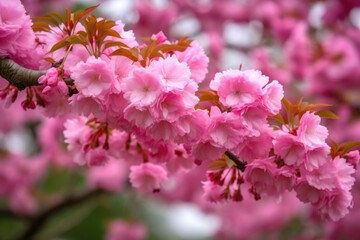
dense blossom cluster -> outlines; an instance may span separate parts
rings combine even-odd
[[[356,144],[328,146],[328,129],[321,124],[321,117],[332,117],[331,113],[318,111],[323,105],[311,105],[301,102],[292,104],[284,98],[284,78],[272,81],[259,70],[234,69],[217,72],[209,82],[209,90],[205,88],[209,61],[204,51],[197,42],[184,39],[170,42],[162,31],[139,43],[132,31],[125,31],[124,24],[91,15],[93,8],[59,17],[55,15],[40,19],[33,25],[20,2],[7,0],[0,4],[0,59],[9,58],[24,67],[44,71],[36,86],[27,87],[24,95],[11,85],[5,86],[1,91],[1,97],[10,103],[25,98],[20,105],[25,109],[41,108],[44,115],[54,118],[45,120],[39,140],[46,150],[36,161],[25,163],[21,156],[10,156],[1,161],[0,176],[6,187],[0,191],[0,195],[8,197],[10,208],[19,213],[30,214],[36,210],[36,205],[29,192],[30,186],[43,176],[50,157],[53,164],[60,166],[71,166],[72,162],[89,167],[87,174],[88,185],[92,188],[115,192],[120,191],[128,180],[134,188],[144,193],[161,192],[168,187],[170,180],[183,177],[189,171],[205,165],[207,169],[203,173],[206,178],[201,181],[204,199],[214,202],[258,200],[268,197],[278,200],[293,190],[300,201],[311,204],[323,218],[335,221],[345,216],[353,205],[351,190],[355,181],[354,174],[360,158],[359,151],[350,151]],[[289,45],[288,58],[301,65],[302,71],[297,66],[294,72],[299,76],[310,79],[329,80],[335,83],[342,78],[350,79],[349,73],[356,69],[358,58],[345,39],[338,37],[324,42],[321,52],[329,58],[312,59],[314,66],[307,72],[307,56],[302,56],[300,51],[290,51],[297,48],[296,44],[311,44],[304,35],[308,28],[301,24],[292,32],[295,23],[289,20],[286,25],[278,18],[281,14],[270,3],[262,5],[255,13],[256,19],[267,22],[279,41],[294,39]],[[112,223],[108,239],[115,239],[117,235],[128,230],[125,223]],[[269,57],[259,48],[256,54],[259,68],[267,72],[267,66],[260,59]],[[140,227],[132,233],[137,234],[142,238],[146,231]],[[63,133],[66,149],[60,147],[59,138]],[[331,66],[331,72],[325,71],[331,64],[341,62],[345,58],[349,61]],[[331,91],[318,88],[312,84],[312,92]],[[337,87],[329,83],[325,88]]]

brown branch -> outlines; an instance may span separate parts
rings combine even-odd
[[[19,65],[12,60],[7,58],[0,59],[0,76],[16,87],[20,90],[24,90],[26,87],[35,86],[39,86],[38,80],[42,75],[46,74],[46,70],[33,70],[25,68]],[[69,78],[65,78],[64,80],[69,89],[69,97],[79,92],[75,87],[73,79]]]
[[[88,200],[98,196],[105,192],[101,190],[97,189],[89,192],[84,193],[79,195],[71,196],[65,199],[61,202],[47,209],[30,219],[30,223],[28,227],[18,239],[21,240],[27,240],[32,239],[44,225],[49,218],[61,211],[69,207],[76,206],[74,205],[80,204]]]
[[[12,60],[8,58],[3,58],[5,59],[0,59],[0,76],[7,80],[9,83],[15,86],[20,90],[24,90],[27,87],[40,85],[38,82],[39,77],[40,77],[46,73],[46,71],[33,70],[25,68],[19,65]]]
[[[245,171],[246,167],[246,162],[242,161],[234,154],[228,150],[225,153],[225,155],[235,163],[238,169],[239,169],[243,172]]]

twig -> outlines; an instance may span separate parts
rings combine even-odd
[[[245,171],[246,167],[246,162],[239,160],[239,158],[231,152],[228,149],[225,153],[229,159],[230,159],[236,164],[237,168],[241,170],[243,172]]]

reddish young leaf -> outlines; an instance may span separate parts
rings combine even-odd
[[[113,56],[118,55],[127,57],[133,61],[138,61],[138,58],[132,54],[132,53],[129,49],[121,48],[119,49],[118,49],[111,53],[110,56]]]
[[[315,114],[321,117],[322,118],[333,119],[337,120],[340,119],[336,114],[329,110],[320,110],[315,113]]]
[[[72,44],[66,40],[66,38],[58,42],[51,48],[50,52],[53,52],[64,47],[70,46]]]

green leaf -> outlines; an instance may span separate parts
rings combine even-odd
[[[292,106],[291,102],[290,102],[285,98],[284,98],[281,100],[283,105],[284,105],[286,112],[289,113],[291,112]]]
[[[216,92],[209,90],[199,90],[196,95],[199,97],[200,101],[219,101],[219,97]]]
[[[271,117],[271,119],[273,119],[280,123],[281,124],[285,124],[286,123],[282,115],[280,114],[281,113],[277,114]]]
[[[91,6],[87,8],[84,10],[83,11],[84,16],[88,15],[89,14],[95,10],[100,4],[96,4],[98,5]]]
[[[51,64],[55,64],[56,62],[53,58],[47,57],[45,58],[44,59],[44,60],[51,63]]]
[[[340,119],[336,114],[329,110],[320,110],[315,113],[315,114],[321,117],[322,118],[333,119],[337,120]]]
[[[59,24],[53,17],[47,16],[39,16],[41,17],[36,17],[32,18],[34,22],[41,22],[46,23],[50,25],[58,26]]]
[[[226,161],[225,162],[222,158],[221,160],[218,160],[210,163],[208,167],[210,169],[222,168],[227,166]]]
[[[74,35],[72,36],[70,36],[66,38],[66,41],[72,44],[81,44],[82,42],[78,36]]]
[[[94,16],[88,16],[84,22],[83,23],[83,24],[85,28],[89,39],[93,39],[94,35],[95,35],[96,27],[97,20],[96,19]]]
[[[134,61],[138,61],[138,58],[137,57],[133,55],[132,51],[128,50],[130,49],[121,48],[119,49],[118,49],[111,53],[110,56],[120,55],[123,56],[127,57],[132,60]]]
[[[119,38],[121,38],[120,34],[116,31],[112,29],[107,29],[109,30],[106,30],[104,34],[107,36],[111,36]]]
[[[330,104],[311,104],[307,106],[306,106],[302,109],[301,110],[305,112],[308,111],[312,112],[316,110],[318,108],[329,107],[332,105]]]
[[[50,52],[53,52],[60,49],[64,47],[70,46],[71,45],[70,41],[69,43],[66,38],[58,42],[51,48]]]
[[[61,23],[63,23],[65,20],[59,13],[55,12],[48,12],[47,14],[54,18],[56,20],[60,22]]]
[[[120,47],[129,48],[126,44],[121,42],[115,41],[105,41],[104,44],[104,49],[107,49],[111,47]]]
[[[71,17],[71,13],[68,7],[67,9],[66,7],[65,12],[65,20],[67,20],[63,22],[68,24],[72,21]]]
[[[344,143],[339,146],[339,151],[341,150],[345,152],[346,153],[352,149],[352,148],[360,146],[360,141],[352,141]]]
[[[48,24],[44,22],[35,22],[32,27],[33,31],[37,32],[42,31],[46,32],[50,32],[50,28]]]

